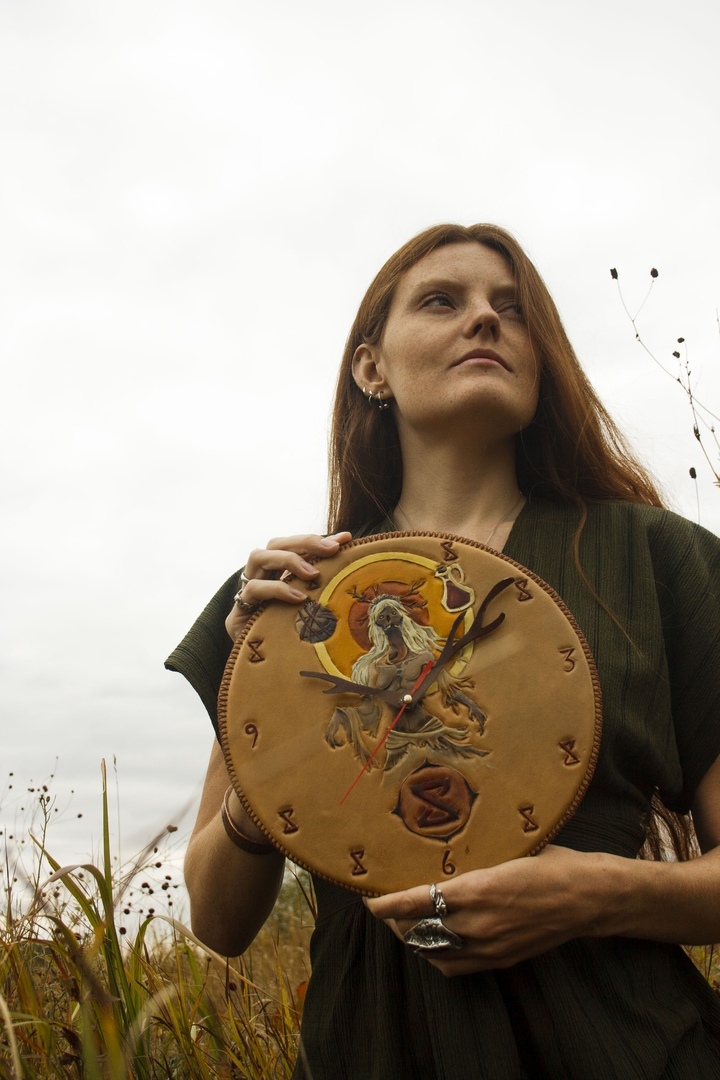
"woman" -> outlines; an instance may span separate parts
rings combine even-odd
[[[720,1002],[677,945],[720,939],[720,596],[720,541],[665,510],[651,481],[634,459],[581,371],[544,283],[516,241],[500,228],[436,226],[407,243],[384,266],[365,296],[347,343],[338,385],[331,459],[330,535],[281,538],[249,554],[240,591],[236,575],[219,592],[168,664],[189,676],[212,713],[223,662],[254,605],[266,600],[299,605],[305,593],[278,578],[285,570],[308,582],[316,572],[305,557],[332,555],[348,538],[391,528],[440,531],[468,537],[503,552],[534,571],[560,593],[589,640],[601,679],[604,709],[603,741],[594,779],[575,816],[540,855],[457,876],[443,885],[449,927],[464,945],[429,959],[408,950],[402,935],[434,911],[427,885],[369,901],[317,880],[319,914],[312,944],[313,973],[305,1007],[298,1077],[523,1078],[699,1078],[720,1076]],[[194,929],[213,948],[232,956],[247,947],[273,906],[284,865],[242,809],[215,745],[185,868]],[[651,830],[651,799],[658,790],[668,810],[692,814],[703,856],[683,863],[636,859]]]

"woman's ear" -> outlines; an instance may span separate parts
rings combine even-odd
[[[362,390],[372,394],[380,393],[387,398],[389,389],[385,380],[378,368],[375,349],[371,346],[363,343],[355,351],[352,362],[352,369],[353,377],[358,387]]]

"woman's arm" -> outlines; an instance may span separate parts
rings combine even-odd
[[[213,950],[227,956],[237,956],[248,947],[270,914],[282,884],[284,859],[280,853],[253,855],[241,850],[229,839],[221,819],[221,806],[230,781],[219,744],[215,741],[211,754],[197,819],[187,850],[184,871],[191,907],[191,925],[194,933]],[[265,843],[267,839],[249,818],[233,791],[229,799],[229,809],[232,820],[249,840]]]
[[[465,974],[486,969],[507,967],[577,937],[625,936],[686,944],[702,944],[720,941],[720,757],[700,782],[692,809],[703,856],[685,863],[660,863],[549,846],[537,856],[505,863],[491,869],[469,872],[440,885],[449,911],[443,922],[466,941],[462,949],[429,960],[446,975]],[[365,901],[372,914],[383,918],[400,937],[420,919],[435,914],[427,885]]]
[[[199,938],[215,951],[227,956],[237,956],[248,947],[270,914],[282,884],[284,859],[280,853],[251,854],[238,847],[228,836],[221,815],[224,798],[230,786],[230,780],[219,745],[215,742],[211,755],[196,823],[187,849],[184,870],[190,900],[192,929]],[[298,604],[307,598],[306,593],[281,578],[288,572],[302,581],[310,581],[319,572],[306,557],[324,558],[334,554],[352,537],[348,531],[327,537],[311,534],[270,540],[265,548],[252,551],[245,567],[242,608],[236,603],[226,619],[226,628],[233,641],[241,634],[250,615],[246,607],[270,601]],[[231,791],[228,797],[228,810],[231,821],[248,840],[265,845],[267,838],[250,819],[235,793]]]

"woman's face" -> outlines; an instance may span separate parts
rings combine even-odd
[[[361,387],[378,378],[392,400],[401,437],[408,428],[424,429],[461,422],[464,417],[482,421],[482,429],[489,439],[507,439],[530,424],[538,402],[539,367],[518,302],[515,279],[504,258],[497,252],[478,243],[455,243],[435,250],[407,271],[397,287],[382,337],[377,346],[360,346],[354,357],[354,378]]]

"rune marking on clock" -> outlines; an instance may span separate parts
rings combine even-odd
[[[514,581],[514,585],[518,592],[518,601],[528,601],[533,599],[533,595],[528,588],[528,578],[520,578]]]
[[[263,643],[263,639],[254,639],[247,642],[250,653],[249,661],[252,663],[257,663],[265,660],[265,656],[260,651],[260,647]]]
[[[523,832],[527,833],[539,830],[539,825],[533,816],[535,809],[534,804],[528,804],[517,809],[523,820]]]
[[[565,753],[564,766],[570,766],[580,764],[580,759],[575,752],[575,747],[576,741],[573,737],[565,740],[561,740],[558,745]]]
[[[350,851],[350,855],[353,861],[352,874],[354,876],[364,875],[368,872],[367,868],[362,861],[365,856],[365,848],[358,848]]]
[[[284,823],[283,833],[287,835],[298,831],[299,827],[293,818],[294,809],[291,807],[277,812]]]
[[[469,785],[465,777],[458,770],[426,761],[422,766],[413,772],[403,781],[393,813],[400,817],[407,829],[416,834],[445,843],[465,826],[469,818],[477,794]]]
[[[446,541],[441,541],[441,548],[443,549],[445,562],[455,562],[459,557],[453,548],[453,540],[448,540]]]

